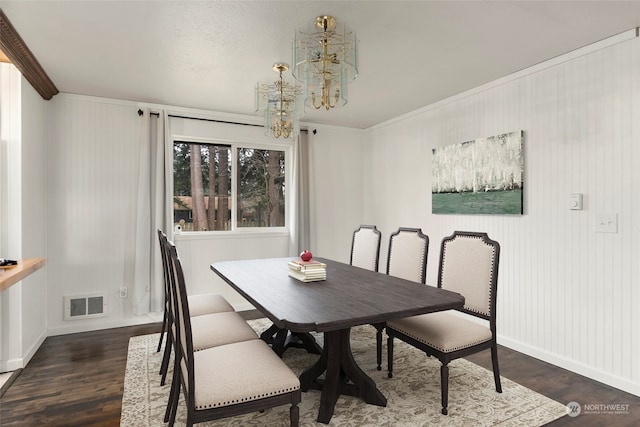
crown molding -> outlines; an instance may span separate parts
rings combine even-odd
[[[44,100],[49,100],[59,92],[56,87],[22,39],[1,9],[0,10],[0,49],[3,52],[41,96]]]

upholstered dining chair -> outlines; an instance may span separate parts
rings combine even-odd
[[[426,280],[426,266],[428,253],[429,239],[420,228],[413,228],[401,227],[390,236],[388,252],[386,273],[389,275],[425,284]],[[381,371],[382,347],[382,333],[385,327],[384,323],[374,324],[377,330],[376,337],[377,365],[377,369]]]
[[[360,225],[358,229],[353,232],[350,259],[350,265],[374,271],[378,271],[379,258],[381,238],[381,234],[375,225]]]
[[[224,312],[232,312],[234,309],[223,296],[213,293],[190,295],[189,298],[192,316],[197,316],[205,314]],[[169,324],[168,320],[170,307],[169,302],[170,297],[169,284],[168,261],[169,257],[165,249],[167,238],[166,234],[158,228],[157,232],[160,246],[160,252],[162,261],[164,277],[164,312],[161,332],[157,350],[158,353],[162,346],[163,339],[169,328]]]
[[[388,321],[386,328],[388,339],[388,377],[393,378],[393,339],[397,338],[423,351],[429,356],[437,357],[441,362],[441,383],[442,415],[448,415],[448,395],[449,361],[487,349],[491,349],[492,362],[495,385],[497,393],[502,393],[499,371],[496,336],[496,303],[500,245],[488,237],[486,233],[463,232],[458,231],[442,240],[438,280],[438,287],[459,293],[465,297],[465,306],[458,311],[464,313],[439,312]],[[479,324],[473,317],[483,319],[487,324]]]
[[[207,313],[200,312],[191,318],[193,343],[195,351],[236,342],[258,339],[258,335],[237,312],[233,310]],[[171,260],[170,249],[176,247],[163,235],[161,239],[161,253],[167,269],[166,276],[168,287],[168,304],[169,308],[166,314],[167,330],[167,341],[161,364],[161,385],[165,384],[171,353],[173,347],[172,342],[176,337],[174,304],[172,302],[175,284],[175,278],[171,270]],[[189,304],[193,301],[198,309],[202,311],[201,299],[195,299],[187,297]],[[214,298],[208,299],[214,303],[221,302]],[[224,307],[224,304],[219,304],[218,307]]]
[[[386,273],[393,276],[425,284],[426,281],[426,266],[428,253],[429,239],[420,228],[410,228],[402,227],[390,236]]]
[[[175,246],[170,245],[171,271],[174,277],[173,298],[176,330],[174,372],[165,419],[170,426],[174,426],[181,388],[184,395],[187,409],[186,422],[187,427],[197,423],[263,410],[286,404],[290,405],[290,425],[295,427],[299,426],[299,410],[298,405],[301,400],[300,382],[298,378],[290,369],[269,347],[264,341],[258,339],[229,344],[196,351],[193,342],[192,320],[199,317],[191,317],[182,267]]]

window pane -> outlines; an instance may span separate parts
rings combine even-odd
[[[280,227],[285,225],[285,151],[252,149],[246,148],[238,148],[238,202],[237,219],[238,227]]]
[[[184,142],[175,142],[174,147],[174,226],[180,224],[185,231],[230,230],[230,214],[231,204],[230,200],[231,182],[230,157],[231,151],[229,146],[208,144],[195,144]]]

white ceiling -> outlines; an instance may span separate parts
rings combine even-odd
[[[371,126],[597,41],[640,26],[640,1],[221,1],[32,1],[0,0],[0,7],[61,92],[74,93],[243,114],[254,115],[254,89],[256,81],[278,77],[271,69],[274,62],[291,62],[291,42],[295,29],[319,15],[333,15],[356,31],[359,42],[359,77],[349,85],[349,103],[344,107],[330,111],[307,111],[304,122],[364,128]]]

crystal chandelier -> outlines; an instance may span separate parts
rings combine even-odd
[[[273,69],[279,73],[279,80],[272,82],[259,82],[256,87],[256,110],[264,115],[265,121],[265,135],[275,138],[293,138],[299,134],[299,124],[300,110],[303,109],[302,89],[298,84],[286,81],[283,77],[283,73],[289,69],[288,64],[280,63],[273,64]]]
[[[304,85],[304,91],[305,99],[316,109],[323,108],[327,110],[347,103],[348,99],[347,85],[358,76],[357,51],[357,42],[355,33],[331,16],[319,16],[305,28],[299,29],[295,32],[293,51],[293,76]]]

